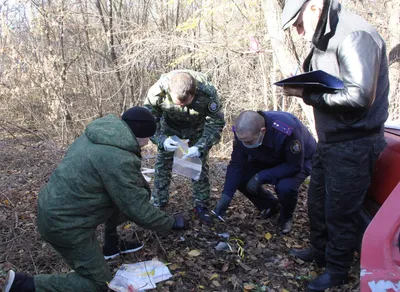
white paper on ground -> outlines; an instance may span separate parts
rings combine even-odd
[[[167,266],[161,262],[157,260],[151,260],[153,261],[148,261],[131,264],[125,264],[121,265],[115,276],[109,284],[109,288],[115,291],[120,292],[128,292],[133,290],[129,290],[127,287],[131,285],[134,290],[133,291],[142,291],[156,288],[156,283],[167,280],[172,277],[172,276]]]

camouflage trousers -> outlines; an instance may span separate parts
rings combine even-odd
[[[326,269],[332,274],[345,274],[349,271],[358,242],[359,214],[370,183],[375,163],[379,154],[384,148],[386,144],[382,134],[358,139],[336,143],[318,143],[316,152],[314,157],[310,185],[308,195],[308,216],[309,214],[311,244],[319,251],[324,254],[327,262]]]
[[[155,168],[155,173],[154,188],[152,194],[152,199],[154,206],[161,207],[167,204],[169,199],[169,189],[171,181],[171,176],[174,152],[169,152],[159,148]],[[192,180],[192,194],[194,206],[200,206],[207,207],[207,203],[209,198],[210,193],[209,172],[208,160],[209,152],[208,150],[203,153],[201,158],[202,164],[202,171],[198,181]]]
[[[42,227],[39,221],[38,224],[39,231],[44,239],[51,244],[54,249],[61,255],[63,259],[74,272],[63,274],[42,274],[34,276],[36,292],[74,292],[78,291],[83,292],[108,291],[107,282],[111,282],[112,275],[105,259],[99,243],[95,234],[95,230],[89,231],[85,234],[82,234],[83,240],[79,243],[68,243],[68,240],[60,240],[59,236],[49,232]],[[106,222],[106,230],[116,231],[116,227],[126,220],[121,213],[117,212]]]
[[[83,240],[80,244],[69,247],[61,246],[55,244],[51,244],[56,251],[61,254],[64,260],[74,272],[66,274],[45,274],[35,275],[34,277],[36,292],[71,292],[80,291],[84,292],[99,291],[107,291],[107,282],[111,281],[112,276],[94,232],[88,240]]]

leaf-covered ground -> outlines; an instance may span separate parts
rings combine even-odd
[[[182,212],[190,221],[190,229],[186,231],[158,233],[148,231],[129,223],[121,226],[120,231],[122,237],[139,239],[145,243],[144,248],[136,253],[119,257],[109,262],[110,268],[115,272],[121,263],[132,263],[156,258],[168,264],[173,277],[167,281],[158,284],[156,291],[304,291],[307,282],[323,271],[314,264],[305,263],[288,255],[289,249],[307,247],[309,243],[309,232],[306,205],[306,185],[302,185],[292,232],[284,237],[278,233],[277,218],[263,220],[250,202],[238,192],[228,212],[226,223],[218,222],[212,228],[200,224],[194,217],[192,210],[190,180],[179,176],[174,176],[171,185],[171,197],[166,211],[172,214]],[[9,268],[34,274],[43,273],[65,273],[70,270],[51,246],[41,239],[36,227],[36,205],[38,192],[60,160],[64,152],[53,143],[41,141],[33,136],[21,136],[13,137],[0,134],[0,191],[0,283]],[[211,207],[217,202],[223,186],[228,160],[210,158],[211,198]],[[345,286],[330,291],[359,291],[359,264],[357,261],[351,273],[351,282]],[[221,239],[220,233],[229,233],[231,250],[216,251],[215,247]],[[148,146],[143,153],[144,160],[143,166],[152,167],[155,161],[154,148]],[[99,225],[98,232],[99,241],[102,241],[103,227]]]

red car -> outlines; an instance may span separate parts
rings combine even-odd
[[[385,127],[385,136],[388,145],[381,154],[376,164],[372,183],[365,200],[362,216],[364,224],[365,232],[362,240],[361,253],[361,265],[360,282],[361,292],[396,292],[400,292],[400,167],[400,121],[397,125]]]

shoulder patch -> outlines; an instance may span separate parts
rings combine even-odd
[[[208,108],[211,113],[216,113],[218,111],[219,107],[217,102],[215,101],[210,101],[208,104]]]
[[[293,129],[292,127],[287,125],[283,123],[278,120],[275,120],[273,123],[272,127],[283,133],[288,136],[292,135]]]
[[[300,153],[301,149],[301,145],[299,141],[297,140],[296,140],[292,142],[290,146],[290,150],[293,154],[297,154]]]

